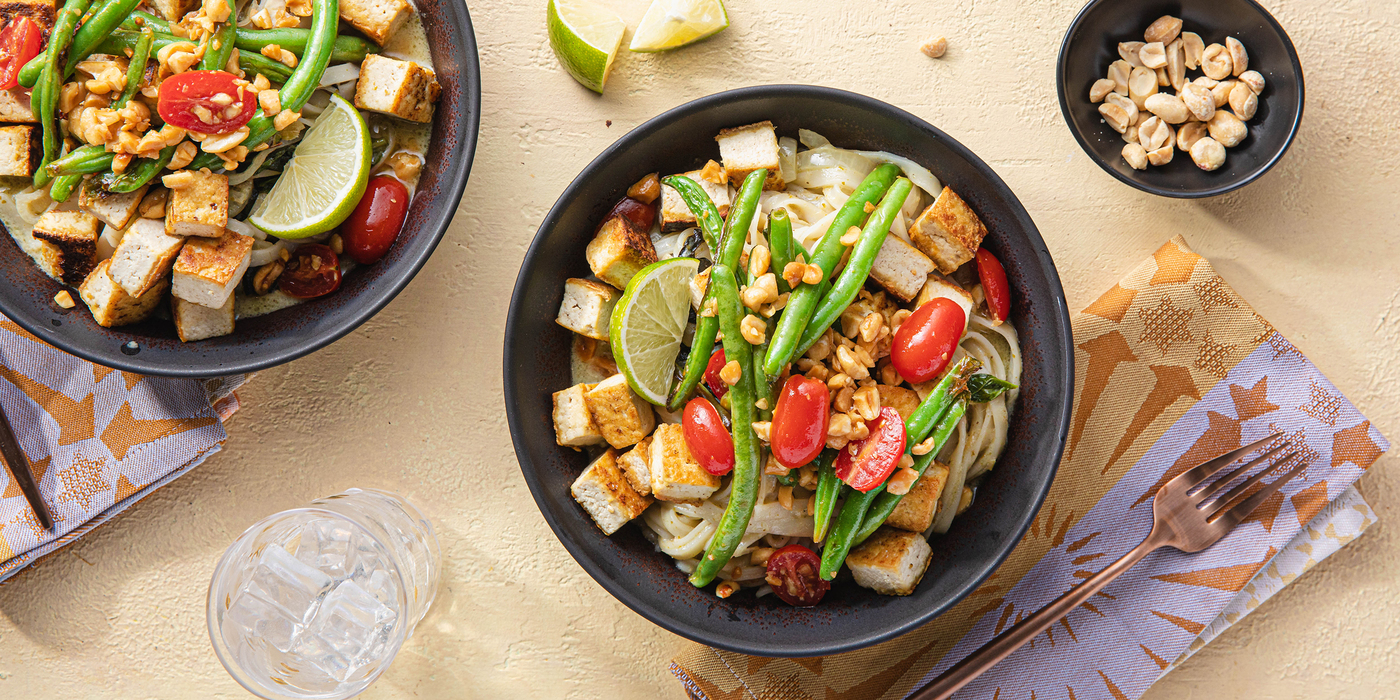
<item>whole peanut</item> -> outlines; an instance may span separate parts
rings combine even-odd
[[[1164,93],[1160,93],[1149,96],[1145,101],[1145,106],[1148,111],[1170,124],[1180,124],[1187,121],[1193,115],[1181,97]]]
[[[1255,115],[1258,105],[1258,96],[1244,81],[1237,81],[1231,91],[1229,98],[1230,105],[1236,116],[1245,121],[1252,119]]]
[[[1225,147],[1234,147],[1244,140],[1248,134],[1248,130],[1243,121],[1227,111],[1219,110],[1209,122],[1208,127],[1210,137]]]
[[[1196,141],[1189,152],[1193,160],[1199,168],[1205,171],[1213,171],[1223,166],[1226,158],[1226,149],[1222,144],[1211,138],[1205,137]]]

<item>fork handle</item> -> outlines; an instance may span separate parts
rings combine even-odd
[[[1163,546],[1166,540],[1155,529],[1144,541],[1124,556],[1082,582],[1045,607],[1006,630],[907,698],[907,700],[944,700],[1064,617],[1137,563],[1148,554]]]

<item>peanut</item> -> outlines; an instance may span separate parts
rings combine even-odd
[[[866,342],[872,342],[881,336],[881,332],[884,328],[884,318],[879,312],[872,312],[865,317],[861,322],[859,326],[859,334],[861,339]]]
[[[1256,95],[1261,94],[1266,84],[1264,77],[1258,71],[1250,70],[1244,72],[1239,75],[1239,81],[1247,85]]]
[[[848,247],[853,246],[859,239],[861,232],[860,226],[850,226],[847,230],[841,237],[840,240],[841,245]]]
[[[1173,136],[1170,128],[1163,120],[1154,116],[1142,124],[1139,128],[1139,141],[1143,148],[1150,152],[1162,148]]]
[[[1243,121],[1248,121],[1255,116],[1258,105],[1258,96],[1250,86],[1242,81],[1237,81],[1231,91],[1229,97],[1229,103],[1235,115]]]
[[[800,280],[804,283],[813,285],[818,284],[824,279],[825,275],[820,266],[812,264],[807,264]]]
[[[1133,67],[1129,62],[1122,60],[1111,63],[1107,75],[1107,79],[1112,80],[1115,85],[1114,92],[1121,95],[1125,96],[1129,94],[1129,78]]]
[[[766,443],[770,442],[771,430],[771,422],[765,421],[759,422],[752,422],[751,426],[756,436],[762,441]]]
[[[852,426],[850,417],[844,413],[837,413],[830,418],[827,433],[829,437],[847,437],[851,432]]]
[[[1231,54],[1227,48],[1217,43],[1213,43],[1205,48],[1201,60],[1201,68],[1207,77],[1216,80],[1222,80],[1230,76],[1233,71],[1233,63]]]
[[[741,333],[744,339],[751,345],[759,345],[763,343],[766,338],[766,324],[756,316],[750,315],[746,315],[741,322],[740,327]]]
[[[1134,103],[1139,109],[1143,108],[1147,97],[1158,92],[1158,81],[1154,70],[1143,67],[1133,68],[1129,82],[1129,95]]]
[[[871,386],[866,386],[854,391],[853,406],[862,418],[867,421],[874,420],[880,415],[881,403],[878,388]]]
[[[1177,39],[1167,46],[1167,72],[1171,87],[1180,92],[1186,83],[1185,75],[1186,71],[1184,63],[1184,51],[1181,40]]]
[[[1191,147],[1189,152],[1193,161],[1200,168],[1205,171],[1213,171],[1223,166],[1226,158],[1226,151],[1224,146],[1210,137],[1204,137],[1197,140]]]
[[[1144,67],[1155,70],[1166,67],[1167,63],[1166,53],[1164,44],[1160,42],[1145,43],[1139,53],[1139,60]]]
[[[1096,104],[1103,101],[1105,97],[1116,89],[1116,81],[1106,78],[1102,78],[1095,81],[1091,87],[1089,93],[1090,102]]]
[[[921,52],[927,56],[934,59],[941,58],[946,52],[948,43],[945,37],[940,36],[931,39],[925,43],[920,48]]]
[[[833,406],[838,412],[845,413],[850,412],[853,406],[855,392],[851,387],[847,386],[839,390],[836,394],[833,400]]]
[[[1231,113],[1222,110],[1217,112],[1208,124],[1210,137],[1225,147],[1235,147],[1248,136],[1248,130],[1244,122]]]
[[[1180,35],[1183,24],[1181,19],[1169,15],[1165,15],[1152,22],[1144,32],[1145,41],[1150,42],[1171,43]]]
[[[1135,170],[1146,170],[1148,163],[1147,151],[1138,143],[1127,143],[1122,150],[1122,155],[1125,161]]]
[[[1108,125],[1121,134],[1125,132],[1127,128],[1131,123],[1131,119],[1128,113],[1120,106],[1110,103],[1104,103],[1099,106],[1098,110],[1103,117]]]
[[[658,173],[650,173],[634,184],[627,191],[627,196],[647,204],[654,203],[661,193]]]
[[[1214,98],[1209,89],[1193,82],[1184,86],[1180,98],[1183,103],[1195,118],[1202,122],[1209,121],[1214,114],[1216,108]]]
[[[754,247],[750,253],[748,270],[751,276],[756,279],[761,278],[768,274],[768,271],[771,260],[771,254],[769,250],[766,246],[759,245]],[[776,291],[776,278],[774,281]]]
[[[1233,37],[1226,37],[1226,47],[1229,53],[1231,59],[1232,69],[1231,74],[1237,77],[1248,70],[1249,62],[1248,52],[1240,41]]]
[[[910,489],[918,478],[919,475],[917,471],[906,467],[902,467],[892,475],[886,485],[886,491],[895,495],[902,495],[907,494]]]
[[[1123,42],[1118,44],[1118,52],[1121,58],[1135,68],[1144,67],[1139,55],[1146,42]]]
[[[736,360],[731,360],[721,369],[719,375],[722,381],[729,386],[733,386],[737,384],[742,375],[742,369],[740,363]]]
[[[1145,102],[1146,109],[1168,124],[1179,124],[1187,121],[1192,113],[1184,102],[1182,98],[1164,93],[1158,93],[1148,97]]]
[[[1155,166],[1161,166],[1170,163],[1173,157],[1175,149],[1174,145],[1170,139],[1165,145],[1158,149],[1148,152],[1148,159],[1149,163]]]
[[[1230,92],[1232,91],[1236,81],[1230,80],[1218,82],[1215,86],[1211,88],[1212,97],[1217,111],[1227,105]]]
[[[1193,32],[1183,32],[1180,37],[1182,42],[1184,54],[1184,63],[1186,68],[1192,70],[1198,69],[1205,46],[1200,36]]]
[[[1198,140],[1208,137],[1208,126],[1203,122],[1190,122],[1181,126],[1177,134],[1177,147],[1184,152],[1190,152],[1191,148]]]

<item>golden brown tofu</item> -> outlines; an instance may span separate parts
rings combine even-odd
[[[570,278],[565,280],[564,295],[556,320],[559,325],[581,335],[600,340],[608,340],[610,319],[615,303],[621,295],[609,285],[586,279]]]
[[[624,289],[632,277],[644,267],[658,260],[649,234],[639,229],[623,216],[615,216],[603,224],[594,238],[586,247],[585,255],[591,269],[597,277],[619,289]]]
[[[223,307],[215,309],[189,302],[171,295],[172,316],[179,336],[182,342],[189,342],[233,334],[235,319],[235,300],[231,294]]]
[[[0,122],[14,122],[37,123],[38,119],[33,112],[31,104],[31,89],[27,88],[16,87],[9,90],[0,90]]]
[[[421,123],[431,123],[434,103],[438,100],[441,89],[432,70],[411,61],[403,61],[374,54],[368,54],[362,63],[354,101],[357,107]]]
[[[774,126],[769,120],[757,123],[723,130],[715,137],[720,149],[722,160],[730,181],[735,187],[739,187],[747,176],[756,169],[765,168],[768,173],[763,185],[766,190],[782,190],[785,186],[779,165],[779,148]]]
[[[884,595],[908,595],[912,593],[924,574],[931,558],[931,548],[921,534],[887,527],[882,527],[861,545],[850,552],[846,561],[857,583]]]
[[[635,491],[644,496],[651,495],[651,485],[649,463],[652,438],[648,437],[640,441],[632,449],[618,456],[618,465]]]
[[[892,234],[887,236],[871,267],[870,276],[892,295],[906,302],[913,300],[922,288],[928,276],[935,268],[933,262],[925,255],[909,243]]]
[[[227,175],[198,171],[181,171],[164,177],[164,182],[171,189],[166,209],[166,233],[172,236],[193,236],[216,238],[223,236],[228,220],[229,188]]]
[[[96,322],[103,327],[115,327],[138,322],[148,318],[164,297],[169,285],[163,278],[141,297],[133,297],[112,279],[109,273],[110,260],[104,260],[96,266],[78,288],[80,297],[90,310]]]
[[[578,384],[566,389],[553,393],[553,418],[557,444],[577,449],[584,446],[603,444],[605,440],[586,404],[585,395],[594,386],[590,384]]]
[[[655,423],[655,417],[650,404],[633,393],[622,374],[617,374],[597,384],[585,394],[587,407],[605,440],[612,446],[620,449],[637,443],[651,433]]]
[[[696,217],[677,191],[668,185],[663,184],[660,211],[661,227],[664,232],[680,231],[697,225]],[[710,199],[721,216],[726,216],[731,203],[728,185],[723,181],[717,183],[703,177],[701,169],[681,174],[697,183]]]
[[[915,391],[907,388],[880,384],[877,388],[882,406],[887,406],[895,409],[903,419],[907,420],[918,407],[921,401]]]
[[[187,239],[174,264],[172,293],[183,300],[217,309],[223,307],[249,265],[253,238],[230,231],[219,239],[197,238]]]
[[[413,13],[412,7],[404,0],[339,0],[339,16],[383,47]]]
[[[163,222],[155,219],[137,219],[123,234],[112,257],[111,275],[130,295],[140,296],[160,281],[168,278],[171,267],[186,240],[182,237],[166,235]]]
[[[945,465],[935,461],[914,484],[901,500],[887,520],[886,524],[903,530],[922,533],[931,526],[937,510],[938,502],[949,474],[949,468]]]
[[[717,490],[721,483],[719,477],[704,470],[691,453],[685,440],[683,427],[679,424],[664,423],[658,426],[652,436],[651,450],[648,461],[653,496],[658,500],[671,501],[694,501],[707,498]]]
[[[932,260],[943,274],[950,274],[963,264],[973,259],[988,231],[975,213],[950,187],[945,187],[934,203],[929,206],[912,225],[909,232],[913,243]]]
[[[96,245],[103,224],[95,217],[84,212],[51,210],[44,213],[32,228],[34,238],[50,243],[59,250],[60,280],[70,286],[78,286],[86,279],[96,264]]]
[[[605,535],[611,535],[629,521],[638,516],[652,503],[652,499],[637,493],[617,465],[617,450],[610,448],[583,471],[571,486],[571,493],[575,499],[590,515]]]
[[[34,171],[42,156],[37,130],[34,126],[20,125],[0,126],[0,176],[29,177],[33,175]]]

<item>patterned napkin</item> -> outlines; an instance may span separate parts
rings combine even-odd
[[[1072,320],[1076,347],[1076,398],[1068,444],[1055,482],[1029,532],[997,572],[950,611],[913,633],[865,650],[821,658],[787,660],[752,657],[696,646],[673,661],[672,670],[693,697],[709,700],[898,700],[1139,543],[1151,527],[1151,498],[1162,484],[1205,459],[1282,429],[1310,465],[1229,536],[1206,551],[1191,555],[1164,549],[1150,556],[1070,615],[961,691],[957,697],[1004,700],[1040,697],[1124,700],[1141,696],[1153,682],[1294,579],[1362,533],[1376,517],[1351,485],[1390,445],[1308,360],[1228,286],[1206,261],[1177,236]]]
[[[227,436],[221,424],[240,407],[234,391],[244,380],[243,375],[210,380],[169,379],[143,376],[94,365],[49,346],[0,315],[0,401],[32,466],[33,472],[55,521],[53,531],[43,530],[9,471],[0,466],[0,583],[41,557],[77,539],[220,450]]]

